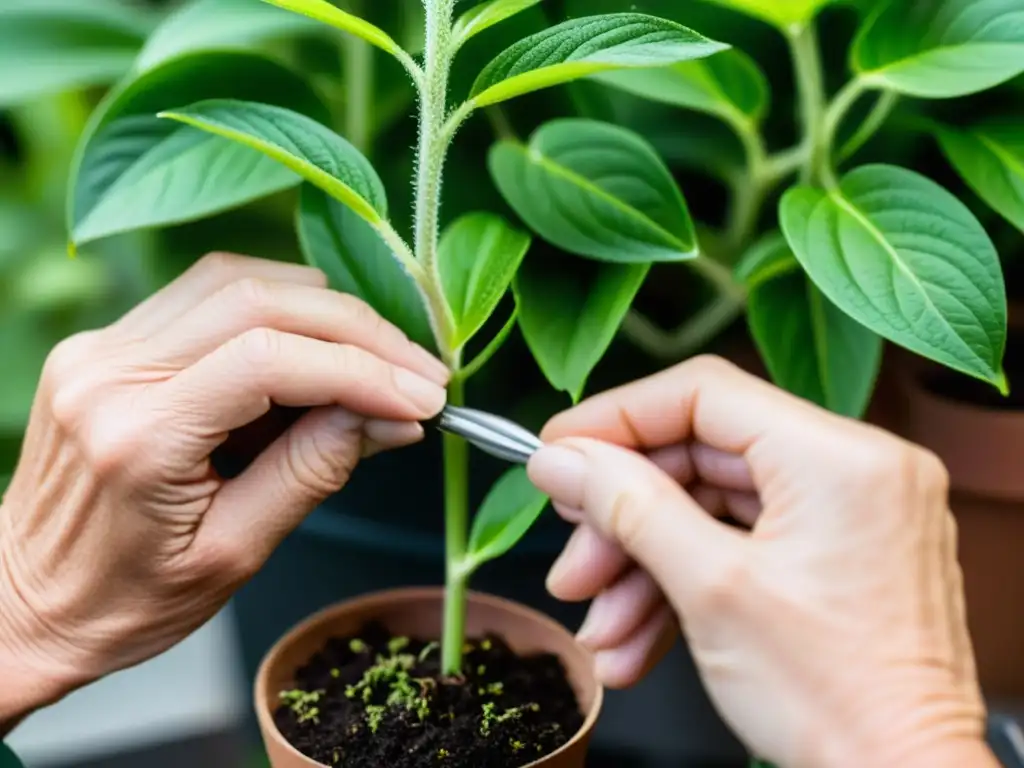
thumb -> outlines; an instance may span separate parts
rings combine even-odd
[[[744,535],[712,518],[671,478],[642,454],[590,439],[572,438],[544,447],[534,455],[527,467],[531,481],[554,501],[568,508],[581,511],[591,525],[608,538],[615,541],[658,582],[662,589],[684,615],[707,593],[730,579],[736,565],[743,562],[746,542]]]

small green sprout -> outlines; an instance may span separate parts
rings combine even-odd
[[[376,734],[379,728],[382,723],[386,713],[386,707],[379,705],[370,705],[366,707],[367,723],[371,733]]]
[[[281,700],[289,703],[289,708],[298,716],[297,723],[318,722],[319,708],[315,706],[326,691],[321,690],[309,692],[296,689],[279,693]]]
[[[350,640],[349,647],[353,653],[360,654],[367,652],[368,648],[367,644],[363,641],[357,638]]]
[[[440,648],[440,644],[437,642],[431,642],[422,649],[418,657],[418,662],[423,663],[428,658],[430,654]]]
[[[533,703],[519,707],[510,708],[500,715],[495,713],[496,705],[492,702],[488,702],[482,705],[483,715],[483,721],[480,728],[481,735],[486,736],[490,733],[492,726],[508,721],[520,718],[525,710],[537,712],[540,708],[538,704]]]
[[[340,678],[340,670],[336,668],[332,668],[330,671],[330,674],[333,679],[337,679]]]

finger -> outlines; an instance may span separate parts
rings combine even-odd
[[[641,628],[625,643],[614,649],[600,651],[595,656],[595,667],[597,675],[604,685],[612,689],[621,689],[633,686],[645,677],[664,657],[678,639],[679,631],[677,620],[671,609],[666,606],[653,614]]]
[[[755,492],[756,488],[748,461],[744,456],[719,450],[710,446],[698,443],[690,447],[694,470],[694,474],[708,484],[714,485],[724,490],[751,492]]]
[[[723,360],[711,357],[699,357],[635,383],[601,394],[554,418],[543,430],[542,439],[547,443],[571,436],[588,437],[626,447],[648,451],[688,441],[703,443],[720,451],[741,455],[770,433],[780,443],[791,440],[828,439],[831,434],[810,427],[822,424],[834,425],[838,418],[745,372]]]
[[[421,421],[437,415],[447,399],[443,387],[409,370],[389,363],[358,347],[341,345],[265,329],[241,335],[162,385],[150,389],[154,410],[162,413],[190,438],[188,449],[195,460],[202,460],[229,432],[256,420],[268,411],[272,403],[288,407],[342,406],[363,417],[399,421]]]
[[[553,566],[547,578],[547,590],[555,597],[565,602],[578,602],[592,599],[615,582],[630,564],[630,559],[619,545],[605,538],[589,525],[581,525],[573,533],[563,552]]]
[[[323,288],[328,284],[324,272],[311,267],[227,253],[220,252],[207,254],[181,276],[137,306],[111,327],[135,338],[146,339],[162,330],[208,297],[230,284],[247,277]]]
[[[614,648],[625,643],[642,628],[649,617],[667,604],[663,593],[651,576],[641,569],[634,568],[596,597],[589,608],[587,616],[577,635],[577,640],[593,652]]]
[[[407,423],[400,427],[384,422],[368,420],[344,408],[326,406],[307,413],[255,460],[245,472],[222,487],[202,523],[197,538],[198,549],[230,542],[253,559],[245,561],[248,568],[259,567],[283,539],[292,532],[311,511],[346,484],[358,462],[367,449],[379,451],[411,444],[422,437],[422,431]]]
[[[528,469],[531,481],[557,502],[585,512],[591,525],[604,536],[620,544],[627,554],[649,572],[678,607],[684,607],[698,597],[703,589],[718,582],[744,554],[745,538],[738,532],[711,518],[681,487],[646,458],[635,452],[587,439],[576,438],[543,448],[532,457]]]
[[[338,343],[359,346],[390,362],[410,369],[441,384],[447,384],[449,374],[447,367],[424,349],[414,344],[395,326],[385,320],[366,303],[355,297],[313,286],[248,277],[229,284],[208,297],[155,337],[147,348],[159,363],[184,367],[209,354],[232,339],[254,329],[269,328],[286,333]]]

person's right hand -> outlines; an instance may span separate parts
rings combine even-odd
[[[680,622],[700,672],[720,713],[755,753],[785,768],[911,768],[917,766],[971,768],[998,765],[982,741],[984,714],[966,622],[954,520],[947,505],[947,473],[935,456],[875,428],[838,417],[787,394],[721,360],[704,357],[595,398],[555,418],[541,435],[547,444],[528,465],[531,479],[553,498],[561,514],[581,525],[548,579],[552,594],[567,601],[596,598],[579,638],[596,652],[599,674],[614,688],[633,684],[664,652]],[[752,528],[745,531],[714,519],[725,512]]]
[[[70,338],[50,355],[35,402],[22,454],[0,514],[0,732],[29,711],[103,675],[133,665],[170,647],[211,618],[312,509],[343,486],[362,456],[419,441],[424,431],[419,422],[439,414],[446,400],[447,368],[361,301],[327,289],[324,273],[307,267],[222,254],[210,256],[111,326]],[[236,431],[261,419],[274,405],[309,410],[270,445],[249,446],[257,458],[236,478],[221,477],[210,457]]]

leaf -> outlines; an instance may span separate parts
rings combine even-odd
[[[136,72],[146,71],[185,53],[215,49],[239,48],[244,49],[267,41],[328,31],[323,25],[309,19],[256,0],[192,0],[170,15],[149,38],[134,64]]]
[[[453,47],[457,49],[471,38],[525,10],[538,4],[544,0],[491,0],[473,7],[464,13],[457,20],[453,29]]]
[[[844,312],[885,338],[954,369],[988,381],[1004,390],[1007,384],[1001,367],[1007,332],[1007,303],[1004,281],[995,248],[978,221],[960,201],[932,181],[916,173],[892,166],[868,165],[848,173],[834,192],[801,187],[788,190],[781,203],[782,229],[798,260],[821,291]]]
[[[748,322],[756,344],[775,383],[786,390],[839,414],[859,419],[864,413],[870,400],[881,363],[883,345],[881,337],[854,320],[828,300],[800,268],[777,271],[779,265],[797,264],[783,237],[772,237],[759,245],[761,270],[755,270],[749,283]]]
[[[744,14],[758,18],[786,31],[798,30],[808,25],[822,9],[836,0],[709,0],[720,5],[734,9]]]
[[[885,3],[868,19],[854,43],[852,57],[854,69],[869,83],[907,95],[922,98],[953,98],[987,90],[1024,72],[1024,7],[1019,0],[932,0],[925,2],[898,1]]]
[[[799,263],[780,233],[764,238],[746,252],[735,269],[735,279],[746,286],[748,290],[752,290],[767,281],[800,269]]]
[[[527,344],[548,380],[557,390],[569,393],[575,403],[581,396],[588,378],[611,344],[632,302],[648,274],[650,266],[558,260],[547,256],[543,259],[533,258],[525,260],[512,284],[519,311],[519,324]]]
[[[118,80],[129,70],[153,25],[152,16],[124,3],[113,0],[5,0],[0,6],[0,108],[15,105],[35,98],[87,87],[108,85]]]
[[[675,181],[653,148],[640,135],[610,124],[582,119],[562,119],[547,123],[534,134],[527,147],[511,141],[501,141],[491,149],[489,164],[492,176],[503,197],[527,225],[547,241],[570,253],[599,260],[626,263],[680,261],[697,257],[699,249],[687,205]]]
[[[381,29],[353,14],[343,11],[325,0],[261,0],[274,6],[302,15],[360,38],[373,45],[398,58],[406,58],[407,55],[400,45]]]
[[[732,120],[759,123],[767,113],[770,97],[770,87],[764,74],[752,59],[737,49],[730,49],[706,58],[654,69],[638,70],[624,70],[599,74],[594,79],[604,84],[652,101],[703,112]]]
[[[937,130],[938,139],[946,156],[970,187],[990,206],[1019,229],[1024,230],[1024,120],[1016,118],[988,122],[970,129],[963,130],[941,127]]]
[[[300,177],[270,159],[227,140],[155,116],[157,112],[209,98],[256,99],[300,111],[318,119],[327,119],[326,108],[302,78],[274,61],[248,52],[205,52],[176,58],[124,82],[107,96],[93,114],[79,142],[69,184],[68,223],[72,242],[78,246],[108,236],[137,229],[184,223],[230,209],[299,184]]]
[[[315,120],[287,109],[258,103],[233,100],[207,100],[176,111],[161,112],[159,116],[178,121],[247,146],[270,157],[352,209],[359,216],[372,225],[380,224],[387,217],[387,203],[383,185],[369,161],[346,140]]]
[[[503,475],[491,489],[474,519],[470,535],[467,558],[471,571],[485,562],[496,559],[507,553],[525,536],[547,506],[549,499],[531,483],[524,467],[516,467]]]
[[[505,50],[483,70],[472,88],[471,101],[477,107],[492,105],[531,92],[612,70],[663,66],[708,56],[728,48],[726,44],[710,40],[677,23],[644,14],[622,13],[586,17],[567,21],[524,39]]]
[[[325,272],[333,289],[356,296],[364,300],[382,316],[404,331],[413,341],[429,349],[436,347],[427,313],[416,285],[395,259],[390,249],[373,228],[350,209],[329,197],[325,192],[307,183],[302,187],[297,218],[297,230],[302,252],[307,262]]]
[[[438,256],[438,264],[446,298],[454,316],[456,330],[452,345],[460,348],[479,331],[490,317],[507,291],[531,244],[531,237],[508,224],[502,217],[488,213],[469,213],[452,223],[441,239]]]

